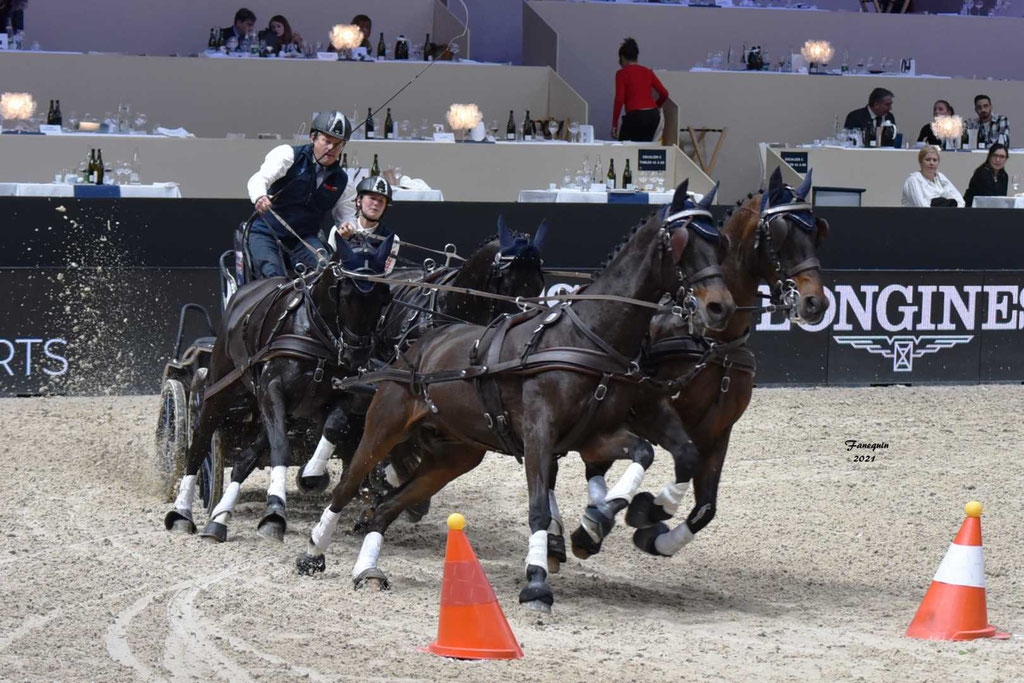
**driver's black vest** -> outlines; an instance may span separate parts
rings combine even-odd
[[[314,158],[311,144],[294,147],[294,162],[285,175],[274,182],[267,193],[273,196],[272,207],[300,236],[307,237],[317,235],[324,217],[339,201],[348,181],[347,175],[338,162],[327,168],[322,184],[317,188],[317,164]],[[272,214],[266,212],[261,216],[280,238],[292,237]]]

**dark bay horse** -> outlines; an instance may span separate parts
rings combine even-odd
[[[381,275],[394,238],[390,238],[376,248],[368,247],[355,252],[342,240],[333,259],[321,261],[315,274],[293,279],[271,278],[250,283],[238,290],[225,311],[207,373],[198,373],[191,395],[200,401],[184,474],[174,506],[164,519],[168,531],[196,533],[192,510],[197,470],[210,451],[212,437],[220,429],[231,433],[242,443],[252,444],[240,455],[243,466],[234,468],[233,479],[247,477],[261,451],[270,445],[271,472],[266,511],[259,525],[260,534],[281,541],[286,527],[285,476],[292,457],[288,433],[290,419],[303,419],[322,429],[327,411],[344,412],[344,407],[332,387],[332,380],[353,374],[368,362],[372,346],[371,335],[390,296],[388,286],[350,278],[344,271]],[[211,517],[232,510],[241,483],[233,481]]]
[[[414,431],[419,431],[424,455],[414,476],[374,511],[352,576],[358,588],[365,580],[386,588],[386,576],[376,567],[384,532],[405,507],[429,498],[450,481],[479,465],[487,449],[523,455],[529,492],[530,536],[525,585],[518,599],[529,608],[549,611],[554,597],[547,579],[547,533],[551,520],[548,491],[552,460],[556,453],[582,448],[591,438],[618,430],[636,399],[635,362],[662,293],[676,291],[683,277],[694,284],[700,307],[710,327],[723,327],[735,306],[717,268],[722,255],[717,246],[691,229],[685,182],[677,188],[671,206],[650,216],[632,235],[587,290],[588,295],[606,297],[560,305],[547,314],[503,317],[490,326],[454,325],[427,333],[395,364],[396,372],[415,371],[418,381],[382,381],[367,413],[365,432],[351,464],[333,491],[332,502],[312,531],[306,551],[296,561],[301,574],[325,570],[325,555],[342,509],[353,499],[365,474]],[[440,372],[451,380],[431,383],[422,376]],[[486,367],[510,369],[488,376]],[[611,300],[625,296],[633,301]]]
[[[513,232],[499,215],[498,233],[484,240],[458,268],[439,269],[427,275],[426,282],[482,291],[509,297],[533,297],[541,294],[544,286],[541,255],[548,227],[546,221],[540,224],[532,238],[528,234]],[[429,290],[406,285],[394,287],[392,301],[387,305],[375,344],[374,359],[393,361],[397,349],[406,349],[427,330],[453,321],[485,325],[499,315],[518,311],[514,303],[452,291]],[[348,454],[353,453],[362,433],[361,415],[351,416],[344,431],[334,428],[325,432],[313,456],[297,476],[297,486],[304,491],[327,488],[327,463],[340,439],[351,445]],[[409,477],[418,462],[419,456],[415,438],[400,445],[392,454],[387,478],[397,485]],[[370,487],[377,495],[390,491],[383,466],[374,471]],[[416,509],[414,518],[421,518],[430,503],[426,501]]]
[[[675,316],[660,314],[653,319],[645,369],[664,382],[680,381],[677,386],[668,385],[674,396],[651,390],[643,392],[629,426],[640,436],[667,449],[674,457],[675,479],[655,496],[645,492],[628,499],[604,494],[604,475],[614,458],[621,458],[621,443],[595,451],[584,451],[591,502],[572,537],[574,555],[585,558],[598,551],[605,535],[612,529],[615,514],[629,504],[626,523],[637,528],[633,542],[648,554],[672,556],[715,517],[718,486],[732,428],[743,414],[751,399],[756,361],[746,342],[753,323],[753,310],[759,308],[758,285],[767,282],[777,299],[794,307],[788,312],[792,320],[814,324],[823,318],[829,304],[822,286],[816,248],[827,235],[827,223],[814,217],[805,199],[811,184],[811,171],[797,190],[784,185],[778,170],[774,171],[767,192],[752,197],[730,215],[723,229],[732,244],[723,266],[726,282],[739,308],[724,331],[709,331],[705,337],[694,337],[684,321]],[[687,492],[692,479],[697,500],[685,522],[670,530],[664,522],[672,518]]]

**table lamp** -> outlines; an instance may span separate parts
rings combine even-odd
[[[465,131],[475,127],[482,121],[482,114],[479,108],[476,104],[456,104],[451,105],[447,113],[447,120],[451,129],[461,131],[461,140],[465,141]]]
[[[16,132],[30,132],[32,128],[29,122],[36,112],[36,103],[33,96],[29,93],[4,92],[0,97],[0,117],[3,121],[4,127]]]

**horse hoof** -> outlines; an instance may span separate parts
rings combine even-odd
[[[326,472],[317,476],[303,477],[300,470],[296,477],[296,485],[299,491],[305,494],[314,493],[320,493],[326,490],[330,483],[330,474]]]
[[[549,533],[547,537],[548,541],[548,558],[554,557],[560,562],[566,562],[567,560],[565,541],[563,534],[555,534]]]
[[[548,574],[555,574],[560,573],[561,561],[555,557],[554,557],[549,554],[547,561]]]
[[[596,554],[601,551],[602,542],[594,540],[583,526],[579,526],[571,535],[572,551],[574,556],[580,559],[587,559],[591,556]]]
[[[363,587],[372,592],[379,592],[389,590],[390,586],[389,582],[385,574],[376,567],[370,567],[359,574],[354,580],[354,589],[357,590]]]
[[[166,530],[176,534],[194,534],[197,530],[190,511],[180,511],[176,509],[172,509],[165,517],[164,523]]]
[[[656,538],[662,534],[670,531],[669,527],[663,523],[659,523],[650,527],[639,529],[634,533],[633,538],[634,545],[639,549],[646,553],[657,556],[664,557],[668,557],[656,549],[655,542]]]
[[[307,576],[313,576],[317,573],[321,573],[325,571],[326,565],[324,554],[316,555],[312,555],[307,552],[303,552],[296,560],[296,567],[299,574]]]
[[[286,529],[286,524],[284,520],[278,517],[272,517],[262,520],[258,526],[257,531],[260,536],[267,539],[283,542]]]
[[[408,507],[405,511],[407,519],[412,523],[417,523],[423,519],[429,511],[431,502],[429,499],[422,502]]]
[[[640,529],[651,527],[660,522],[666,521],[673,517],[660,506],[654,503],[654,495],[648,492],[642,492],[635,495],[629,506],[625,519],[627,526]]]
[[[227,540],[227,525],[210,520],[199,535],[202,538],[210,542],[222,543]]]
[[[528,610],[550,615],[552,611],[552,606],[549,604],[540,600],[521,603],[524,608]]]

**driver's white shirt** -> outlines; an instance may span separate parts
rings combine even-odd
[[[268,194],[269,188],[275,181],[284,176],[294,163],[294,148],[290,145],[280,145],[269,152],[260,168],[249,180],[247,184],[247,190],[251,200],[254,204],[261,197]],[[356,210],[355,206],[356,194],[355,184],[350,179],[342,193],[341,197],[332,209],[332,215],[335,223],[339,225],[345,222],[356,222]],[[323,167],[318,164],[317,175],[317,186],[321,184],[324,176]]]

